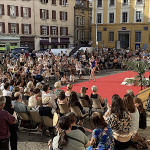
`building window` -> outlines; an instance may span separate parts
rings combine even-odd
[[[62,35],[66,35],[66,27],[62,27]]]
[[[0,23],[0,33],[2,33],[2,23]]]
[[[42,0],[42,3],[47,3],[47,0]]]
[[[16,16],[16,6],[11,5],[10,8],[10,16]]]
[[[28,15],[28,8],[24,7],[23,8],[23,17],[26,17],[27,19]]]
[[[127,19],[128,13],[127,12],[123,12],[122,15],[122,21],[123,23],[127,23]]]
[[[17,33],[16,30],[16,24],[11,24],[11,34],[16,34]]]
[[[109,33],[109,42],[114,42],[114,33],[115,32],[111,31]]]
[[[136,11],[136,22],[142,22],[142,11]]]
[[[80,16],[80,25],[82,25],[82,18]]]
[[[2,5],[0,5],[0,15],[2,15]]]
[[[141,31],[135,31],[135,42],[141,42]]]
[[[114,13],[109,13],[109,23],[114,23]]]
[[[24,34],[29,34],[29,25],[28,24],[24,24]]]
[[[82,25],[85,25],[85,17],[82,17]]]
[[[85,37],[85,30],[82,30],[82,38],[84,41]]]
[[[79,40],[79,30],[77,30],[76,35],[76,40]]]
[[[42,33],[43,35],[47,35],[47,26],[42,26]]]
[[[97,16],[97,23],[101,23],[101,13],[98,13]]]
[[[56,0],[52,0],[52,4],[56,5]]]
[[[81,9],[81,13],[84,14],[84,9]]]
[[[79,40],[83,39],[82,38],[82,31],[80,29],[79,34]]]
[[[79,25],[79,17],[76,17],[76,25]]]
[[[123,6],[126,5],[128,5],[128,0],[123,0]]]
[[[137,6],[139,4],[143,4],[143,1],[141,0],[137,0],[136,2]]]
[[[110,2],[109,6],[114,6],[115,4],[114,0],[110,0]]]
[[[62,12],[62,21],[66,21],[66,12]]]
[[[56,26],[52,26],[52,35],[56,35]]]
[[[98,31],[97,34],[97,41],[100,42],[101,42],[101,31]]]
[[[62,0],[62,6],[66,6],[66,0]]]
[[[47,10],[43,9],[42,10],[42,19],[47,19]]]
[[[88,39],[91,40],[91,31],[88,31]]]
[[[98,0],[98,2],[96,3],[98,3],[97,7],[102,7],[102,0]]]

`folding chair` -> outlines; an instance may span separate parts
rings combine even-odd
[[[69,112],[68,107],[66,104],[58,104],[59,110],[60,108],[60,113],[63,114],[67,114]]]

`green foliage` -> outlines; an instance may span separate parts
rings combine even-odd
[[[128,69],[130,69],[135,72],[137,72],[138,75],[135,76],[138,78],[140,78],[140,80],[129,79],[127,82],[126,80],[127,84],[131,84],[136,82],[140,83],[138,84],[141,85],[141,89],[142,89],[142,85],[148,86],[150,85],[150,81],[145,79],[143,76],[145,73],[150,67],[150,63],[149,63],[146,61],[126,61],[124,64],[126,65]]]

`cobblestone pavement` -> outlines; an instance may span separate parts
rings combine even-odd
[[[35,130],[36,126],[34,124],[30,137],[29,134],[29,129],[27,128],[23,128],[21,127],[19,132],[18,135],[18,150],[48,150],[48,145],[47,147],[48,140],[52,139],[53,138],[52,134],[50,137],[48,137],[45,135],[44,135],[41,140],[41,132]],[[139,130],[139,132],[141,135],[146,136],[149,141],[150,139],[150,113],[147,117],[147,129],[143,130]],[[96,78],[101,78],[99,77],[107,76],[109,75],[119,73],[124,71],[105,70],[101,71],[96,76]],[[90,117],[87,117],[84,122],[84,127],[90,129],[89,118]],[[90,140],[91,137],[91,133],[90,132],[86,132],[86,134]],[[89,76],[86,76],[85,75],[84,80],[88,80],[89,78]],[[127,150],[135,150],[135,149],[131,147]],[[52,87],[53,84],[54,83],[50,83]]]

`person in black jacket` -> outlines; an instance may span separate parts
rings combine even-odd
[[[143,129],[147,128],[147,124],[146,115],[146,111],[143,107],[143,104],[141,99],[139,98],[135,98],[134,101],[135,105],[137,108],[139,112],[139,128]]]
[[[43,106],[39,107],[39,112],[40,116],[47,116],[51,118],[52,119],[53,119],[53,115],[55,111],[56,110],[50,107],[51,102],[50,104],[51,98],[47,96],[45,96],[42,100],[42,102]]]

